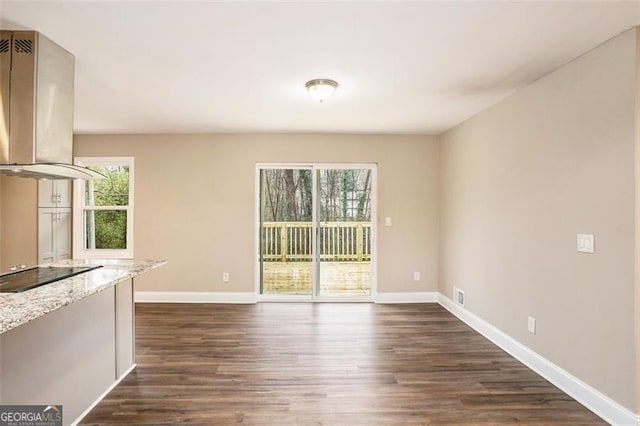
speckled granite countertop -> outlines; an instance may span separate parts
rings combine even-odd
[[[166,263],[166,261],[146,260],[92,260],[66,260],[43,266],[90,266],[103,265],[103,267],[85,273],[19,293],[0,293],[0,334],[1,334],[53,311],[113,286],[120,282],[158,267]]]

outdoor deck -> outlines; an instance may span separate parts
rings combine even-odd
[[[370,295],[371,275],[371,262],[355,262],[321,262],[320,283],[320,295]],[[312,266],[310,262],[264,262],[263,294],[311,294],[311,270]]]

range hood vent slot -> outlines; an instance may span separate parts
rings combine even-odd
[[[33,43],[31,40],[23,39],[16,39],[14,44],[15,46],[15,50],[14,48],[15,53],[22,53],[29,54],[33,53]]]

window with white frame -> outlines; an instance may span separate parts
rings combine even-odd
[[[101,174],[105,177],[89,181],[75,180],[74,186],[74,258],[133,258],[133,219],[134,157],[77,157],[75,163],[89,168]]]

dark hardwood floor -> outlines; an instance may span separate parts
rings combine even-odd
[[[526,424],[584,425],[605,423],[581,405],[501,350],[436,304],[377,305],[373,304],[284,304],[262,303],[253,305],[185,304],[139,304],[136,309],[137,357],[138,367],[84,419],[83,424],[155,424],[196,423],[206,425],[243,423],[250,424],[350,425],[405,424],[435,425]]]

